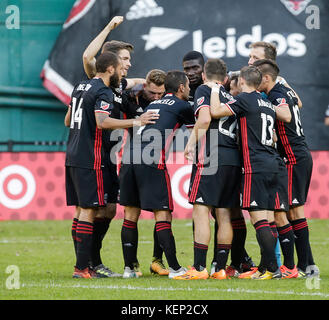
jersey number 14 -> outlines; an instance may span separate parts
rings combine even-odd
[[[72,99],[71,112],[71,119],[70,128],[73,129],[74,129],[75,123],[78,123],[78,129],[82,128],[81,127],[82,117],[82,111],[83,111],[81,107],[83,100],[83,98],[79,99],[78,106],[77,103],[77,98],[73,97]]]

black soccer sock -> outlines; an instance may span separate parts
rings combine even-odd
[[[208,248],[208,245],[198,243],[194,241],[194,268],[198,271],[202,271],[205,267],[206,269],[206,260]]]
[[[163,250],[160,245],[158,237],[156,230],[156,225],[155,223],[153,234],[154,243],[153,248],[153,258],[157,259],[161,259],[162,261],[163,251]]]
[[[91,262],[93,267],[100,265],[102,262],[100,253],[102,246],[102,242],[109,228],[110,223],[112,219],[106,218],[95,218],[94,222],[93,237],[91,253]]]
[[[231,250],[231,258],[232,264],[235,268],[239,268],[240,264],[241,263],[246,261],[249,257],[246,251],[245,250],[245,244],[247,233],[246,225],[245,220],[244,218],[236,218],[238,219],[233,219],[231,220],[233,232],[233,236]]]
[[[263,220],[258,221],[254,224],[255,230],[256,228],[257,239],[262,253],[262,257],[264,261],[265,266],[268,271],[272,272],[277,271],[278,267],[275,254],[275,241],[276,241],[271,231],[268,221],[265,219]]]
[[[76,230],[78,222],[79,221],[78,218],[73,218],[71,230],[71,234],[74,246],[75,254],[76,256],[77,254],[77,247],[76,234]]]
[[[83,221],[78,221],[76,230],[77,252],[76,267],[81,270],[82,270],[88,267],[90,259],[93,231],[93,224],[89,222]]]
[[[294,241],[295,243],[294,235],[292,227],[290,223],[286,225],[281,227],[277,227],[279,238],[281,248],[284,259],[283,263],[287,268],[292,269],[293,269],[295,264],[294,261]]]
[[[295,237],[295,244],[298,261],[297,267],[304,271],[305,271],[308,264],[310,245],[309,242],[309,231],[307,222],[306,218],[301,218],[303,219],[299,219],[291,221],[291,223]]]
[[[124,219],[124,220],[121,231],[121,238],[123,254],[124,258],[125,266],[130,268],[133,269],[133,263],[137,262],[137,256],[138,238],[138,234],[137,223],[135,222]]]
[[[269,223],[269,225],[271,229],[273,235],[276,240],[277,240],[278,236],[277,226],[276,225],[275,221],[273,221]]]
[[[308,248],[308,265],[315,265],[315,264],[311,248],[310,243],[309,241]]]
[[[177,270],[181,267],[179,263],[178,262],[176,255],[176,249],[175,240],[172,231],[171,226],[171,222],[167,221],[157,221],[155,226],[156,228],[156,232],[158,237],[159,243],[163,250],[165,254],[169,267],[173,269],[173,270]]]
[[[217,244],[217,251],[216,260],[217,264],[215,270],[217,272],[222,269],[225,269],[227,262],[229,253],[231,248],[231,244]]]

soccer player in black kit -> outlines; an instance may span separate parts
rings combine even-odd
[[[109,88],[110,84],[117,86],[121,80],[122,64],[115,54],[107,52],[99,56],[96,62],[96,77],[90,80],[82,82],[75,86],[72,94],[70,106],[65,117],[65,124],[71,127],[68,140],[65,165],[66,169],[66,187],[67,205],[73,205],[81,208],[77,220],[75,243],[76,249],[76,263],[73,275],[74,278],[90,278],[98,276],[88,268],[91,255],[91,249],[93,233],[93,222],[98,208],[105,206],[107,202],[105,190],[107,181],[106,177],[107,171],[104,171],[104,152],[103,129],[114,129],[130,127],[135,125],[139,126],[154,122],[159,117],[153,113],[146,113],[138,119],[122,120],[111,118],[111,113],[113,109],[113,93]]]
[[[241,162],[236,137],[236,117],[232,116],[221,119],[211,119],[210,106],[211,88],[206,85],[202,85],[197,88],[195,95],[194,110],[197,120],[185,149],[185,157],[192,159],[196,147],[196,162],[190,182],[189,202],[193,204],[193,219],[195,227],[194,238],[194,263],[192,268],[185,274],[174,279],[181,280],[205,279],[209,276],[206,267],[206,258],[210,237],[209,212],[214,207],[219,228],[217,233],[216,260],[216,267],[212,277],[218,279],[226,279],[226,264],[232,241],[233,235],[231,221],[234,211],[240,214],[239,201],[239,190],[241,179]],[[204,73],[205,83],[212,81],[223,83],[226,77],[227,71],[225,62],[220,59],[208,59],[204,67]],[[222,86],[219,92],[221,101],[227,102],[234,99]]]
[[[211,114],[213,118],[220,118],[225,116],[236,115],[238,119],[243,162],[243,171],[241,185],[241,207],[249,212],[252,223],[256,230],[256,237],[261,249],[263,264],[264,269],[256,272],[250,278],[264,280],[281,277],[281,272],[278,267],[275,255],[275,247],[276,241],[272,233],[267,219],[268,213],[274,210],[275,206],[275,199],[277,188],[277,177],[280,160],[279,156],[273,145],[273,129],[276,119],[289,122],[292,118],[288,107],[284,106],[280,108],[273,106],[270,101],[263,99],[260,93],[256,91],[262,80],[262,76],[259,70],[253,66],[249,66],[241,69],[239,79],[239,86],[241,87],[242,93],[236,96],[234,100],[221,105],[218,93],[218,85],[212,83],[211,104]]]
[[[293,90],[275,81],[279,73],[279,69],[277,65],[274,61],[265,59],[255,61],[253,65],[257,66],[262,73],[263,79],[259,90],[264,91],[268,96],[268,98],[274,105],[279,106],[283,104],[288,105],[292,116],[292,120],[289,124],[281,121],[276,121],[276,131],[278,136],[278,140],[277,144],[280,155],[285,161],[288,172],[287,178],[288,186],[288,213],[290,224],[286,218],[279,226],[277,221],[279,236],[282,240],[280,242],[283,251],[288,242],[282,242],[283,239],[289,239],[292,245],[295,243],[298,260],[297,268],[299,277],[304,277],[311,274],[312,269],[318,276],[319,270],[314,263],[309,238],[309,232],[306,218],[304,212],[304,205],[306,201],[312,173],[313,162],[312,157],[306,142],[302,126],[297,96]],[[281,270],[289,276],[296,275],[297,271],[291,258],[288,262],[283,264],[285,270]],[[295,239],[292,235],[295,234]]]
[[[189,92],[189,82],[185,74],[180,71],[169,71],[165,80],[166,95],[161,99],[153,102],[144,110],[151,110],[158,113],[160,117],[156,123],[139,128],[130,150],[130,154],[124,153],[123,162],[120,172],[120,204],[125,206],[125,215],[122,230],[122,246],[125,263],[124,278],[138,277],[133,267],[135,252],[138,242],[137,223],[141,209],[154,212],[156,223],[156,231],[160,245],[163,249],[169,266],[169,278],[185,273],[186,269],[179,265],[176,255],[176,247],[171,227],[171,213],[173,209],[173,202],[170,181],[166,166],[166,154],[176,129],[184,124],[189,127],[194,125],[194,115],[193,110],[187,101]]]

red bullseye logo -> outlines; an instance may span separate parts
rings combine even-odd
[[[173,175],[171,180],[173,197],[176,203],[180,206],[186,209],[191,209],[192,205],[188,203],[188,193],[190,180],[191,170],[192,165],[184,165],[176,171]]]
[[[36,188],[35,180],[32,174],[29,170],[22,166],[18,165],[11,165],[4,168],[0,171],[0,203],[4,206],[11,209],[19,209],[24,207],[31,202],[34,196]]]

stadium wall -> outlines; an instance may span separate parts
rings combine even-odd
[[[72,219],[75,208],[66,206],[65,190],[65,152],[26,152],[14,153],[5,152],[0,154],[0,220],[61,220]],[[313,172],[308,199],[305,208],[307,218],[329,219],[329,151],[313,151],[312,155],[314,163]],[[176,219],[192,218],[192,206],[187,203],[187,194],[190,176],[191,165],[184,161],[182,152],[170,153],[168,168],[170,176],[175,209],[172,216]],[[118,206],[116,219],[123,219],[123,208]],[[154,214],[148,212],[142,212],[141,218],[152,219]]]

